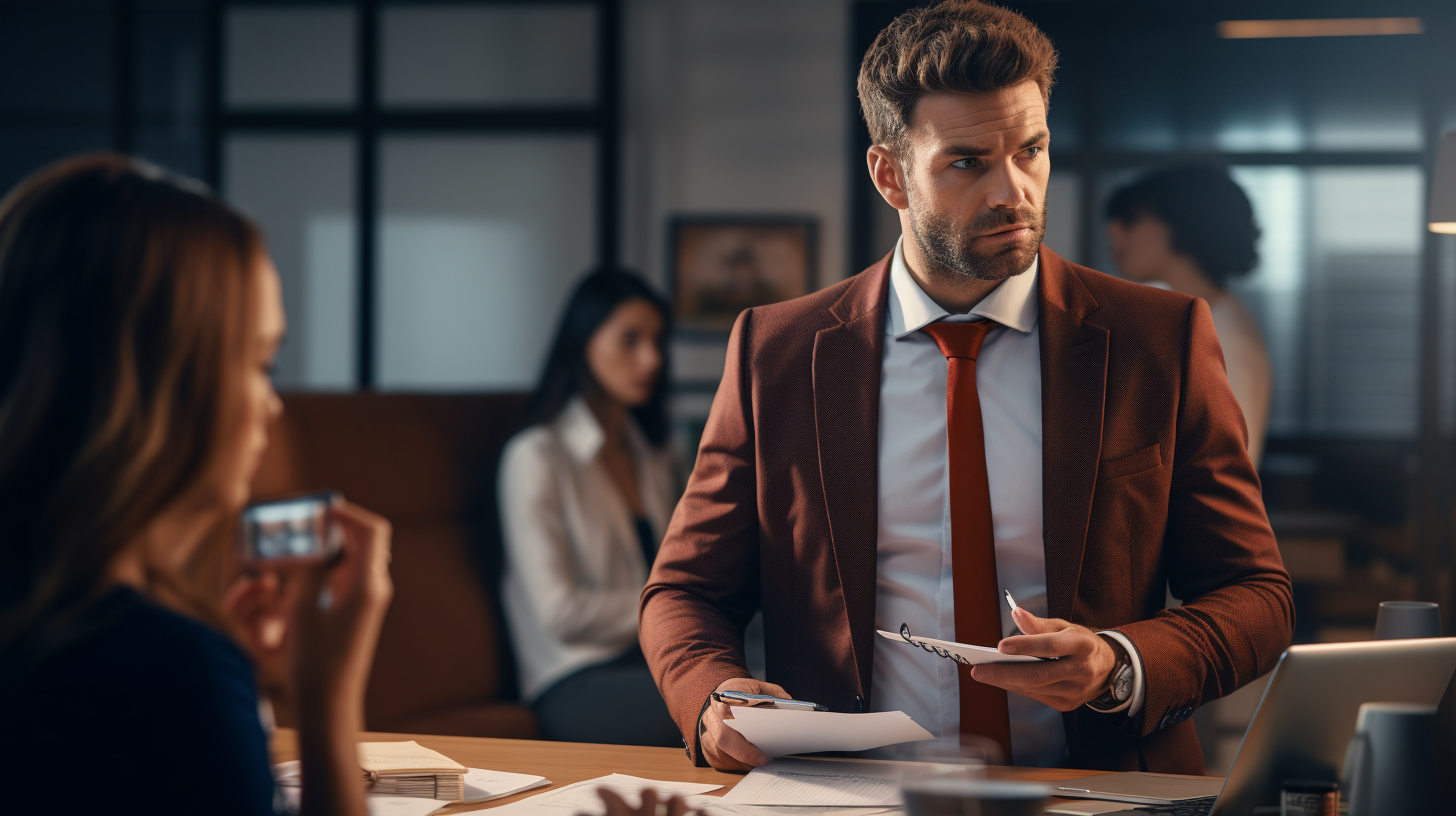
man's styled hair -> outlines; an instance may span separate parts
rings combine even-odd
[[[1224,169],[1202,166],[1180,166],[1154,171],[1117,190],[1108,201],[1105,212],[1106,218],[1130,225],[1146,215],[1162,220],[1169,229],[1172,248],[1194,260],[1206,276],[1220,289],[1226,288],[1230,280],[1247,275],[1258,263],[1257,243],[1260,233],[1251,203],[1246,193]]]
[[[1031,22],[1016,12],[973,0],[945,0],[934,5],[905,12],[879,33],[862,60],[857,85],[862,110],[874,143],[885,145],[901,156],[914,104],[923,96],[938,93],[989,93],[1029,81],[1035,81],[1048,104],[1058,57],[1049,39]]]

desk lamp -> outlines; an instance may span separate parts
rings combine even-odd
[[[1428,229],[1433,232],[1448,234],[1456,234],[1456,130],[1446,134],[1441,141],[1431,185],[1431,191]]]

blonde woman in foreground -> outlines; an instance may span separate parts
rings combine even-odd
[[[284,665],[298,706],[303,814],[365,814],[356,750],[368,669],[392,589],[387,569],[390,527],[382,518],[346,503],[335,514],[347,540],[335,562],[273,567],[239,579],[218,606],[186,581],[183,569],[209,541],[207,533],[246,504],[251,479],[266,446],[268,423],[282,411],[269,374],[285,329],[279,282],[256,227],[210,193],[121,156],[99,155],[65,161],[28,177],[0,205],[0,735],[0,764],[13,781],[4,803],[16,813],[106,812],[268,814],[280,811],[250,657]]]

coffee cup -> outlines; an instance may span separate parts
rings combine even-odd
[[[1355,732],[1346,751],[1343,785],[1349,794],[1349,816],[1405,816],[1429,812],[1435,801],[1436,706],[1406,703],[1366,703],[1359,708]]]
[[[1387,601],[1380,604],[1377,617],[1376,632],[1376,640],[1431,638],[1442,636],[1442,629],[1439,605],[1432,602],[1410,601]]]

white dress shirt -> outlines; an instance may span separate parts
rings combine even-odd
[[[648,571],[632,513],[599,458],[606,434],[585,401],[578,396],[553,422],[524,429],[505,445],[498,485],[506,559],[502,598],[518,661],[523,698],[533,700],[558,680],[579,669],[616,658],[637,644],[638,605]],[[627,436],[637,464],[638,485],[647,518],[659,539],[677,500],[671,451],[652,447],[633,422],[627,422]]]
[[[1012,593],[1019,605],[1037,616],[1048,616],[1043,521],[1041,398],[1039,331],[1038,263],[999,285],[967,314],[952,316],[927,296],[912,277],[898,242],[892,259],[880,397],[876,626],[894,633],[907,623],[914,633],[940,639],[955,640],[947,454],[946,394],[948,362],[932,338],[920,329],[933,322],[995,321],[981,348],[975,369],[983,419],[999,587]],[[956,663],[879,637],[875,642],[871,708],[878,711],[901,710],[941,739],[953,743],[959,733],[960,717]],[[1055,766],[1064,762],[1066,744],[1061,712],[1028,698],[1008,692],[1013,756],[1016,765]],[[1007,605],[998,596],[1003,634],[1018,633]],[[1142,706],[1141,668],[1135,660],[1136,678],[1130,714]]]

